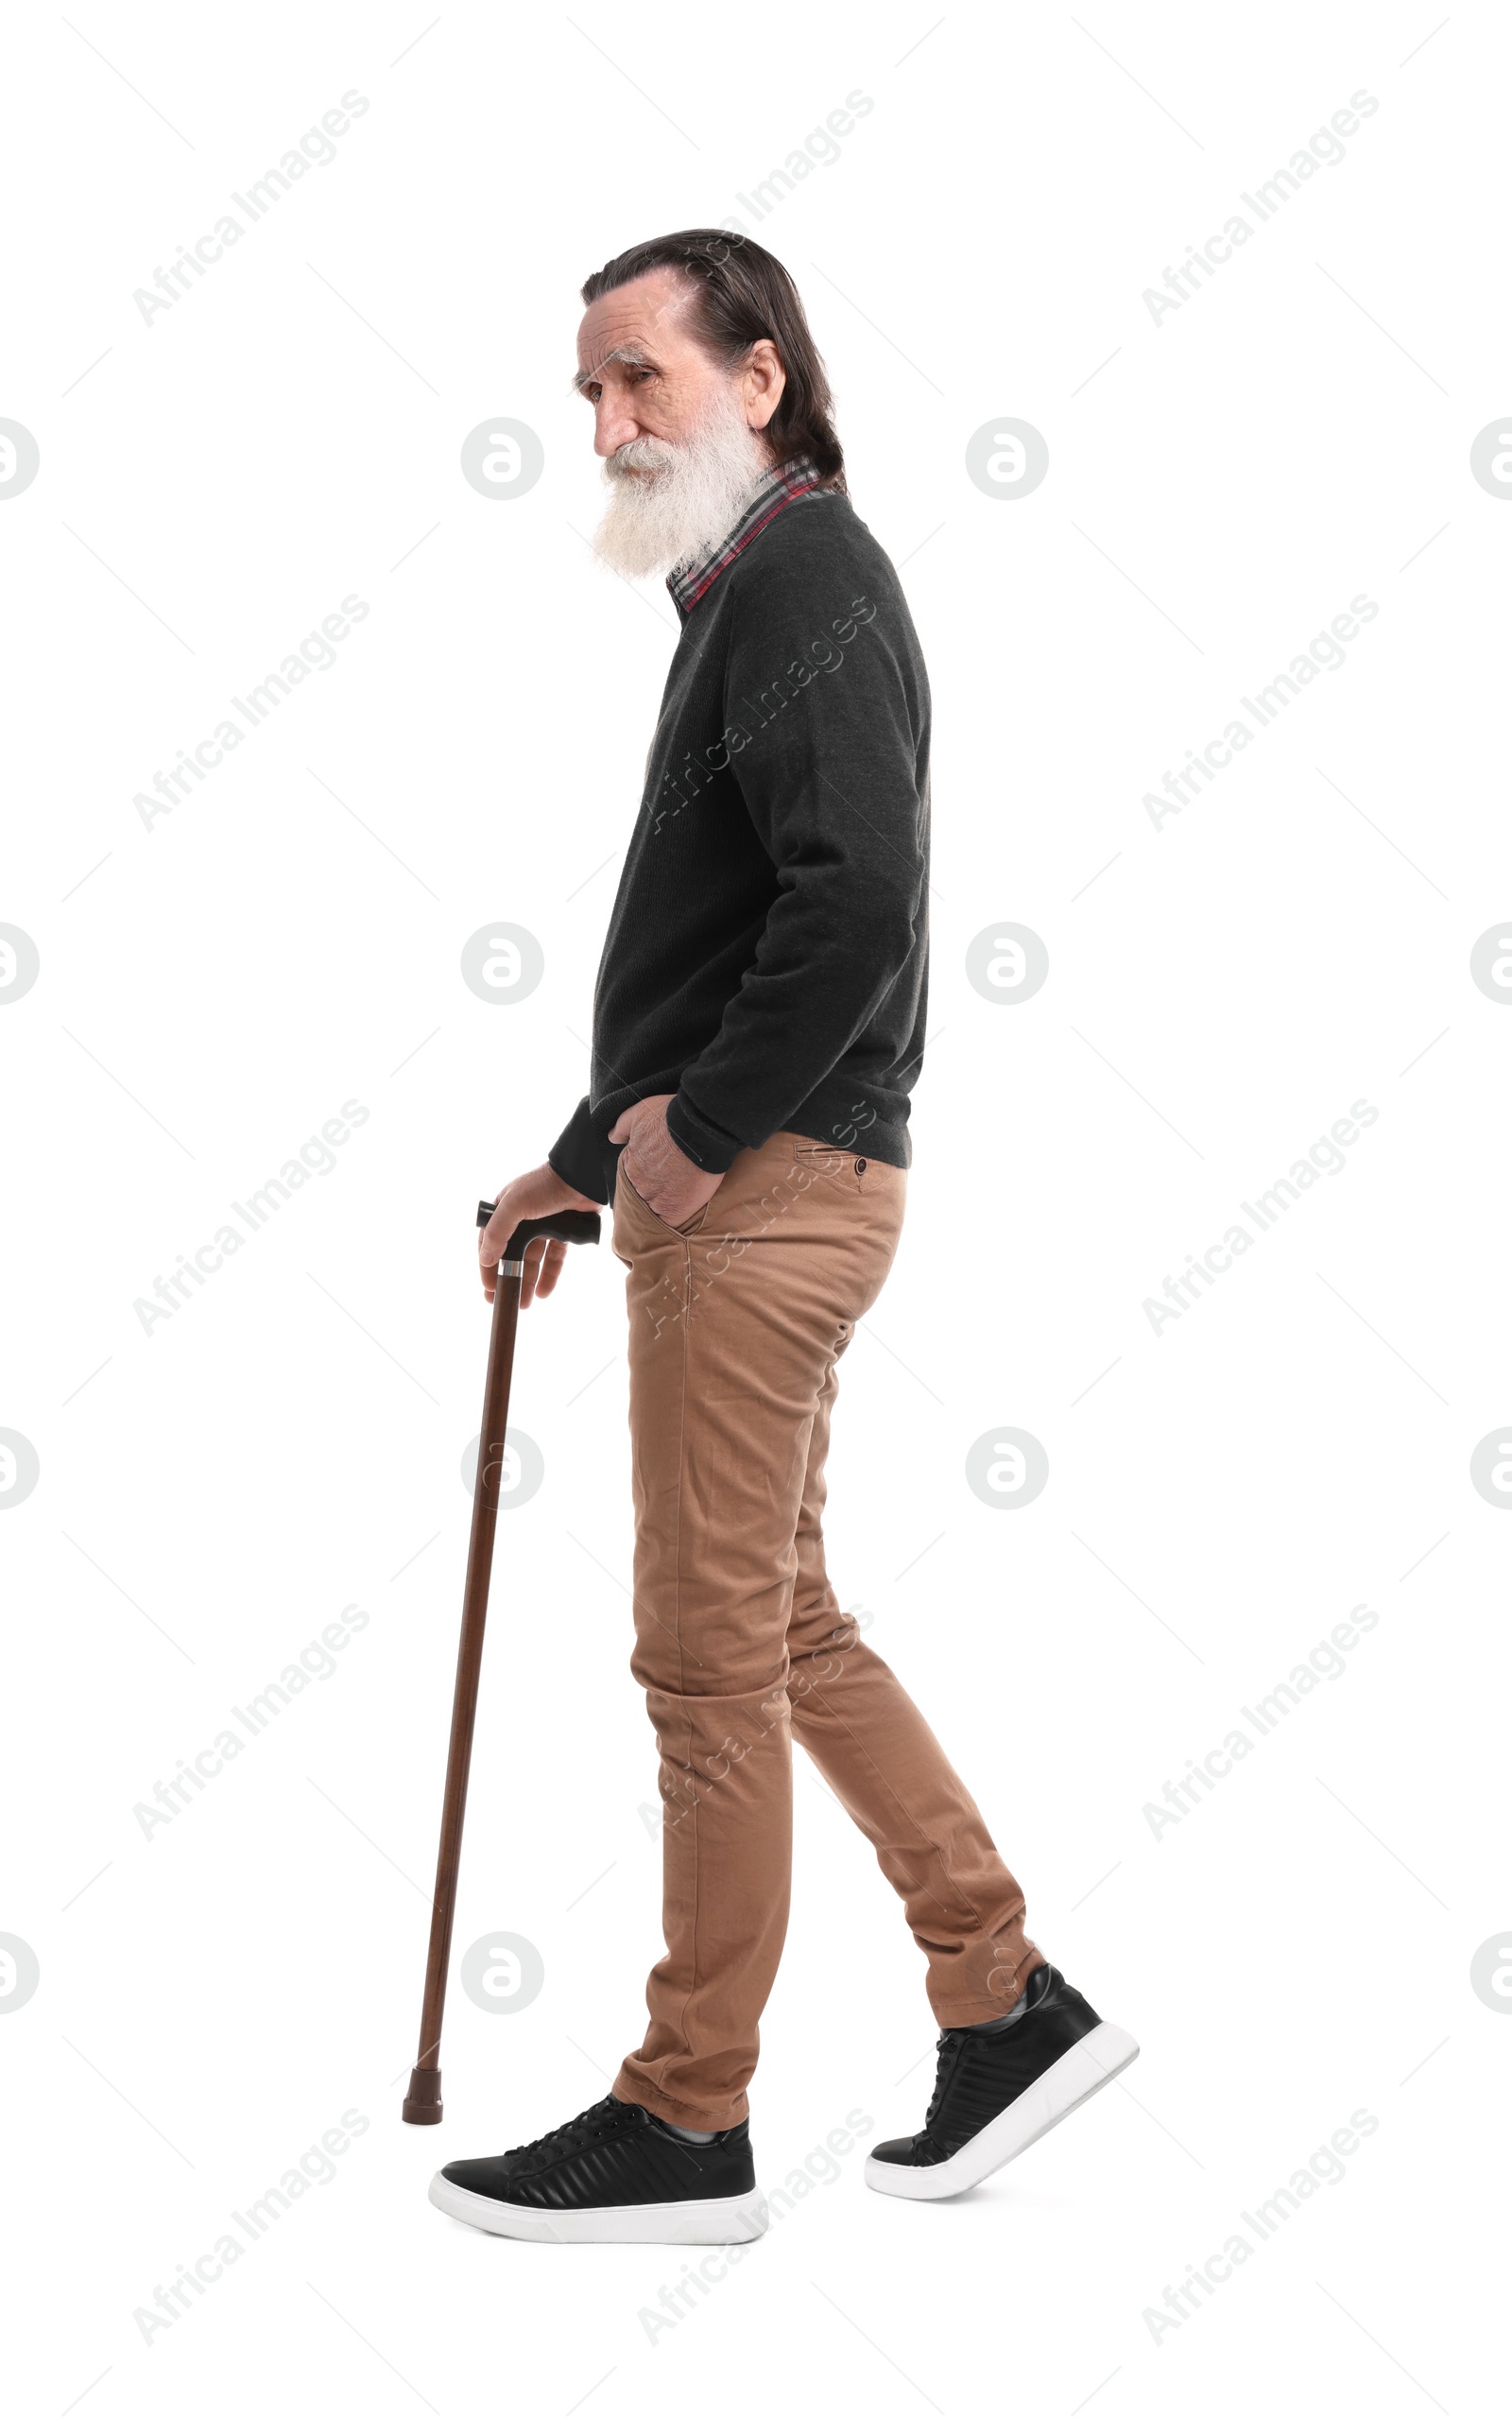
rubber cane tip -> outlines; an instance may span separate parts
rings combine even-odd
[[[412,2071],[409,2089],[402,2108],[402,2120],[410,2125],[437,2125],[442,2120],[441,2076],[438,2070],[417,2067]]]

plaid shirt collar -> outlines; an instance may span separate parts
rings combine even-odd
[[[753,487],[732,526],[713,547],[695,560],[680,561],[666,578],[667,588],[684,619],[719,576],[781,510],[820,486],[821,476],[813,461],[801,454],[768,471]]]

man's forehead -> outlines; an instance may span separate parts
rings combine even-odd
[[[576,339],[579,371],[595,371],[616,354],[633,361],[664,348],[678,331],[688,298],[684,285],[663,274],[651,274],[596,299],[585,315]]]

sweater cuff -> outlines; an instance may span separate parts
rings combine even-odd
[[[744,1144],[707,1119],[693,1107],[684,1090],[679,1089],[666,1108],[667,1131],[677,1147],[696,1165],[708,1172],[722,1173],[728,1169]]]
[[[589,1101],[585,1096],[548,1154],[547,1162],[553,1171],[574,1189],[604,1205],[609,1196],[605,1178],[606,1158],[618,1156],[591,1116]]]

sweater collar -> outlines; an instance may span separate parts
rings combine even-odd
[[[674,567],[665,581],[673,599],[684,619],[719,576],[784,507],[819,488],[821,477],[816,464],[801,454],[768,471],[753,485],[730,530],[709,550]]]

